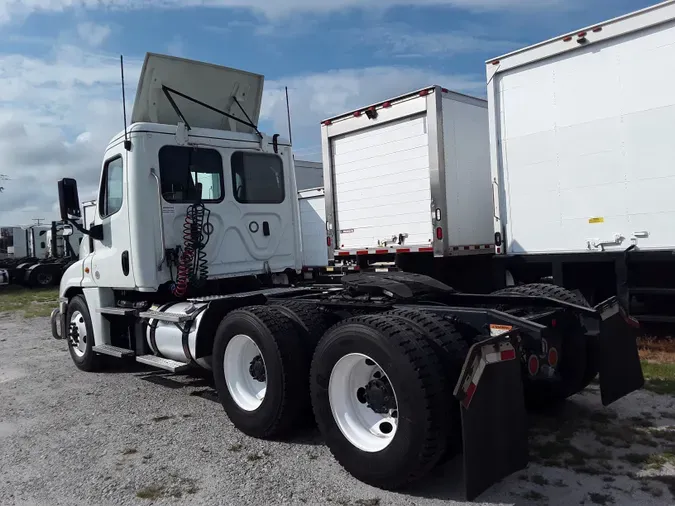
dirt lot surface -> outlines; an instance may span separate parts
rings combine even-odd
[[[461,463],[456,460],[437,470],[436,474],[406,493],[388,493],[353,480],[333,459],[316,431],[309,429],[291,441],[269,442],[254,440],[239,433],[227,419],[208,378],[171,375],[140,367],[114,368],[103,374],[82,373],[72,365],[65,343],[51,339],[47,318],[24,319],[16,313],[0,313],[0,505],[121,505],[314,504],[368,506],[387,505],[443,505],[464,504],[461,500]],[[657,379],[647,385],[661,394],[646,390],[630,395],[608,409],[602,408],[596,385],[566,403],[558,412],[531,416],[531,465],[481,495],[477,504],[569,504],[666,505],[675,503],[675,399],[672,380]]]

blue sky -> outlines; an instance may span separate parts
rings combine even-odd
[[[289,86],[297,158],[316,159],[320,156],[319,122],[322,118],[433,83],[479,96],[485,95],[484,60],[586,26],[657,3],[651,0],[357,0],[182,0],[0,0],[0,158],[5,160],[0,172],[11,176],[0,199],[0,224],[29,223],[32,217],[53,217],[56,179],[75,174],[90,191],[97,182],[101,155],[110,136],[122,128],[117,55],[124,54],[127,62],[127,98],[132,101],[140,65],[146,51],[165,53],[226,65],[264,74],[267,80],[260,127],[268,133],[286,132],[283,86]]]

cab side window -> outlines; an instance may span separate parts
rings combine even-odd
[[[232,178],[235,198],[238,202],[246,204],[278,204],[283,202],[285,198],[285,191],[283,165],[280,157],[270,154],[246,152],[234,152],[231,159],[232,171]]]
[[[124,193],[123,174],[123,162],[121,157],[116,157],[106,162],[103,172],[102,183],[99,196],[99,213],[102,219],[114,214],[120,210],[123,204]]]

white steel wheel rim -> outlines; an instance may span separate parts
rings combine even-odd
[[[74,311],[71,316],[69,330],[69,340],[74,353],[79,357],[83,357],[86,351],[87,335],[87,330],[84,317],[80,311]],[[77,331],[77,340],[74,339],[72,333]]]
[[[261,351],[254,341],[248,335],[238,334],[231,339],[227,345],[224,356],[224,375],[228,390],[235,403],[243,410],[251,412],[259,408],[266,396],[266,379],[267,371]],[[265,376],[265,382],[254,378],[251,372],[252,363],[257,360],[261,361]]]
[[[390,445],[396,435],[399,416],[395,390],[390,386],[394,398],[394,406],[385,413],[377,413],[359,398],[359,391],[375,379],[383,379],[389,382],[385,372],[374,360],[364,354],[350,354],[341,358],[332,369],[328,389],[330,407],[335,421],[345,438],[353,445],[363,451],[371,453],[382,451]]]

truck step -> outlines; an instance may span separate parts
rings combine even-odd
[[[195,311],[195,314],[176,313],[172,313],[156,311],[147,311],[141,312],[138,316],[142,318],[155,319],[160,321],[176,323],[180,323],[193,320],[197,315]]]
[[[94,346],[92,349],[95,353],[121,358],[134,355],[134,352],[131,350],[110,345],[102,345]]]
[[[135,361],[154,367],[176,373],[189,369],[189,364],[153,355],[145,355],[141,356],[137,356]]]
[[[134,316],[137,314],[137,310],[132,308],[114,307],[102,307],[97,309],[98,313],[103,314],[121,316]]]

